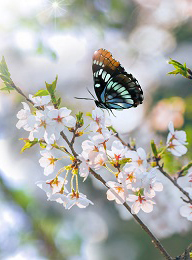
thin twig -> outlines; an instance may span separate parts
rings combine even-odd
[[[12,89],[13,88],[21,95],[29,102],[34,106],[34,102],[30,99],[23,93],[21,89],[16,86],[13,81],[12,81],[10,85],[11,85]]]
[[[181,255],[174,258],[172,259],[175,260],[190,260],[191,259],[190,254],[191,252],[192,254],[192,242],[185,250]]]
[[[125,146],[126,146],[131,150],[136,151],[136,147],[135,146],[131,146],[130,143],[128,143],[124,142],[122,138],[121,138],[117,132],[113,135]]]
[[[157,162],[157,166],[160,168],[158,168],[163,175],[169,179],[184,195],[188,198],[188,203],[192,204],[192,199],[190,197],[189,193],[184,190],[177,182],[175,178],[174,180],[167,172],[165,172],[162,166],[161,167],[158,160]]]
[[[71,150],[74,157],[78,157],[78,155],[75,151],[73,147],[73,145],[71,145],[71,144],[67,137],[64,133],[63,131],[61,132],[60,133],[60,134],[62,137],[66,142]]]

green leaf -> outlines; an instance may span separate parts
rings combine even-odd
[[[41,96],[45,96],[49,95],[49,93],[46,89],[42,89],[37,92],[36,93],[33,97]]]
[[[107,127],[108,129],[109,131],[110,129],[113,133],[117,133],[117,132],[112,126]]]
[[[186,165],[182,167],[181,171],[179,171],[183,174],[180,176],[185,176],[188,172],[188,171],[192,166],[192,161],[190,162]]]
[[[10,86],[7,86],[0,89],[2,91],[8,91],[10,94],[10,91],[14,90],[14,88]]]
[[[57,107],[59,107],[61,103],[62,99],[60,98],[62,97],[58,98],[57,103]]]
[[[2,59],[0,63],[0,77],[5,85],[6,87],[1,88],[0,90],[3,91],[8,91],[10,93],[11,90],[14,90],[14,82],[13,84],[11,77],[10,79],[10,74],[4,57],[2,57]]]
[[[57,75],[55,80],[50,84],[46,82],[45,81],[46,87],[47,89],[50,94],[54,94],[56,88],[58,77],[58,75]]]
[[[4,74],[3,75],[8,77],[9,78],[10,78],[10,74],[4,57],[3,55],[1,62],[0,63],[0,74]]]
[[[156,158],[158,154],[156,145],[154,141],[155,140],[151,140],[151,148],[153,153]]]
[[[34,141],[30,141],[29,139],[25,139],[21,138],[20,140],[22,140],[26,143],[25,144],[22,148],[20,152],[22,153],[23,152],[27,149],[31,148],[33,146],[38,143],[38,139],[34,139]]]
[[[186,63],[182,64],[179,62],[170,58],[170,61],[169,59],[168,64],[170,64],[174,66],[175,70],[174,70],[170,72],[167,73],[169,74],[171,74],[175,75],[180,74],[185,77],[187,78],[191,78],[192,74],[191,76],[191,71],[188,67],[187,69]]]
[[[79,127],[82,127],[84,125],[83,112],[78,112],[80,113],[76,114],[77,123]]]
[[[51,100],[54,106],[57,107],[57,101],[55,95],[55,91],[57,83],[58,77],[57,75],[56,78],[50,85],[49,83],[45,82],[47,90],[49,93],[51,97]]]
[[[45,149],[46,148],[46,144],[40,141],[39,144],[42,149]]]

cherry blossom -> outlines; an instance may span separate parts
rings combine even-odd
[[[44,168],[44,173],[46,176],[50,174],[54,171],[56,162],[58,159],[54,157],[51,153],[52,152],[50,152],[46,150],[42,150],[44,151],[40,151],[40,153],[42,156],[39,161],[40,165],[40,166]]]
[[[132,189],[132,184],[136,182],[137,181],[136,176],[136,171],[142,172],[140,170],[133,166],[127,163],[123,168],[121,172],[119,173],[118,178],[118,182],[122,183],[126,183],[125,184],[127,188],[128,189]]]
[[[187,148],[177,140],[175,139],[171,139],[173,140],[168,142],[170,143],[167,143],[167,150],[171,152],[174,156],[178,156],[178,157],[183,155],[187,153]]]
[[[132,161],[131,164],[136,167],[143,171],[147,168],[147,156],[145,150],[142,148],[138,148],[137,151],[127,151],[125,155],[127,159],[128,158],[131,158]]]
[[[150,213],[153,209],[153,205],[156,204],[155,202],[151,200],[144,196],[140,195],[135,195],[131,194],[127,199],[128,201],[133,202],[133,204],[131,208],[131,210],[133,214],[137,214],[140,210],[140,209],[144,211],[146,213]]]
[[[114,141],[113,142],[111,148],[111,150],[107,150],[107,153],[110,158],[111,159],[116,162],[118,163],[119,161],[120,160],[124,158],[126,151],[127,153],[127,148],[123,146],[123,145],[120,141],[116,140]]]
[[[122,184],[112,181],[109,181],[105,184],[110,188],[107,191],[107,199],[111,201],[111,200],[115,200],[117,204],[123,204],[125,202],[126,196],[126,192],[123,186],[122,185]]]
[[[102,130],[107,130],[107,128],[106,127],[111,125],[111,123],[110,119],[105,117],[105,115],[103,111],[97,107],[92,111],[92,117],[93,121],[90,124],[90,128],[93,132],[97,133],[96,132],[102,133],[104,131]]]
[[[32,141],[35,138],[39,139],[44,138],[47,143],[53,143],[55,138],[54,137],[54,132],[55,128],[54,128],[52,120],[48,117],[48,113],[50,112],[50,109],[46,108],[45,110],[40,110],[36,111],[36,123],[35,128],[32,132],[31,130],[30,140]]]
[[[190,221],[192,221],[192,205],[191,204],[187,204],[183,206],[180,208],[180,214],[181,216],[186,218]]]
[[[107,161],[107,157],[105,153],[101,151],[97,152],[94,151],[90,152],[88,158],[89,156],[89,165],[95,169],[96,170],[97,170],[102,166],[104,166],[106,161]]]
[[[81,161],[81,163],[79,167],[79,175],[84,178],[83,181],[84,182],[87,178],[89,174],[89,168],[90,170],[88,155],[89,154],[85,153],[82,152],[78,157]]]
[[[171,152],[173,155],[177,156],[181,156],[185,154],[186,154],[187,150],[188,149],[184,146],[187,145],[186,139],[186,135],[185,131],[175,131],[174,128],[173,122],[170,122],[168,126],[170,132],[169,133],[167,139],[167,150]]]
[[[34,102],[34,106],[36,107],[40,106],[38,107],[46,105],[51,101],[51,97],[49,95],[45,96],[41,96],[33,97],[34,96],[30,94],[29,96],[30,100],[32,100]]]
[[[17,114],[17,117],[19,120],[17,124],[16,125],[16,126],[18,129],[22,128],[27,131],[32,131],[34,127],[36,121],[35,116],[31,114],[31,112],[30,108],[28,104],[24,102],[22,102],[23,106],[23,110],[22,108]]]
[[[69,209],[75,205],[76,205],[80,208],[85,208],[90,204],[94,205],[94,203],[88,199],[87,199],[86,195],[82,194],[83,193],[79,193],[71,192],[73,193],[69,193],[67,196],[68,201],[64,203],[64,207],[67,209]]]
[[[188,181],[192,183],[192,173],[191,173],[187,176],[191,179]]]
[[[57,193],[68,193],[68,191],[66,187],[64,186],[66,185],[68,181],[63,179],[62,177],[57,177],[55,178],[50,180],[44,181],[40,181],[36,182],[37,186],[46,192],[46,194],[48,198],[49,201],[52,196],[53,195]]]
[[[181,130],[180,131],[174,130],[174,126],[172,121],[170,121],[168,127],[169,131],[170,131],[167,138],[167,143],[169,143],[171,139],[175,139],[179,142],[184,145],[185,145],[189,144],[186,141],[186,132]]]
[[[192,205],[189,203],[185,203],[185,205],[183,205],[180,209],[180,215],[186,218],[190,221],[192,221]],[[192,187],[186,187],[185,190],[189,195],[191,199],[192,197]]]
[[[70,110],[65,107],[58,109],[54,109],[49,112],[48,115],[51,120],[52,120],[55,127],[55,132],[59,134],[57,135],[60,135],[60,132],[66,127],[64,126],[71,127],[75,127],[76,121],[74,117],[72,116],[70,116],[71,110]]]

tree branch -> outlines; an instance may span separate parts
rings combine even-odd
[[[159,161],[156,161],[157,165],[159,168],[158,168],[162,174],[170,180],[174,185],[175,186],[188,198],[188,203],[192,204],[192,200],[189,195],[189,193],[184,190],[177,182],[175,178],[174,180],[168,173],[163,170],[163,166],[160,166]]]

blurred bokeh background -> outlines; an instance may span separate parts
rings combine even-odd
[[[180,76],[175,77],[165,75],[173,69],[167,62],[169,56],[192,68],[192,0],[59,0],[55,1],[43,0],[0,0],[0,56],[4,55],[14,82],[27,94],[33,94],[39,89],[44,88],[44,81],[52,82],[58,73],[58,92],[62,97],[62,104],[73,110],[73,114],[78,111],[89,112],[95,107],[93,101],[75,100],[73,96],[88,97],[87,87],[94,93],[91,64],[93,52],[101,47],[111,51],[114,57],[131,73],[137,78],[144,91],[144,103],[139,107],[120,112],[115,112],[116,117],[111,116],[113,125],[126,142],[131,137],[136,139],[137,145],[149,151],[151,139],[166,141],[168,121],[173,120],[175,127],[187,131],[189,153],[179,159],[167,155],[165,165],[166,169],[171,173],[192,159],[192,82]],[[46,179],[38,162],[40,157],[38,146],[20,155],[20,150],[23,144],[18,138],[27,137],[27,133],[16,129],[16,112],[21,109],[22,97],[13,92],[11,94],[0,92],[0,259],[9,260],[37,259],[90,260],[144,260],[163,259],[153,246],[149,238],[134,221],[129,214],[112,202],[107,201],[104,188],[91,178],[81,185],[81,190],[96,204],[83,210],[74,207],[69,212],[55,202],[47,202],[45,193],[34,185],[36,181]],[[175,255],[181,254],[190,242],[192,235],[192,224],[179,215],[179,208],[182,204],[181,195],[170,182],[159,176],[164,185],[164,191],[156,197],[157,205],[152,214],[138,214],[161,241],[170,254]],[[187,181],[184,176],[179,183],[185,188]],[[77,144],[77,151],[81,151],[81,138]]]

